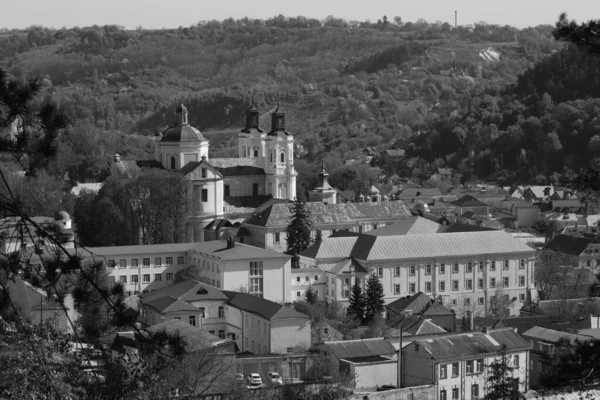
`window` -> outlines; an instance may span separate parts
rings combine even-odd
[[[466,374],[473,374],[474,370],[474,362],[473,360],[469,360],[467,361],[466,362]]]
[[[262,297],[263,289],[263,261],[254,261],[250,263],[250,275],[249,294],[257,296]]]
[[[411,265],[409,271],[409,275],[411,276],[415,276],[416,272],[415,272],[416,270],[414,265]]]
[[[591,265],[591,260],[588,259],[586,262],[586,266],[590,267]]]
[[[136,259],[132,259],[131,262],[131,268],[137,268],[139,265],[137,257]]]
[[[173,257],[166,257],[166,265],[169,266],[173,265]]]
[[[455,273],[459,273],[459,265],[458,263],[454,263],[453,266],[453,271],[451,272]]]
[[[505,287],[509,287],[509,277],[503,277],[503,286]]]
[[[520,302],[524,303],[526,301],[526,297],[525,293],[521,293],[520,295],[519,293],[519,298]]]
[[[383,276],[383,267],[379,267],[377,269],[378,275],[381,279]]]
[[[553,355],[555,352],[555,346],[551,344],[547,344],[541,343],[539,344],[541,352],[547,353]]]
[[[212,281],[212,285],[213,287],[217,285],[216,284],[215,279],[210,280]]]
[[[444,292],[445,290],[445,281],[440,281],[439,284],[439,290],[440,292]]]
[[[109,276],[108,278],[109,284],[114,285],[115,283],[115,277],[113,276]]]
[[[202,178],[206,178],[207,176],[207,170],[204,168],[202,168],[201,171],[201,176]]]
[[[158,273],[154,275],[154,281],[158,282],[162,281],[162,274]]]
[[[477,384],[472,384],[471,389],[471,399],[474,400],[478,399],[479,397],[479,385]]]
[[[302,277],[298,276],[296,278],[296,283],[301,283],[301,278]]]
[[[223,330],[219,330],[218,336],[220,337],[218,338],[225,339],[225,331]]]
[[[519,286],[525,286],[525,276],[519,276]]]
[[[426,265],[425,270],[425,275],[431,275],[431,265]]]
[[[280,155],[280,162],[283,163],[285,162],[285,153],[282,152]]]
[[[169,281],[173,280],[173,273],[167,273],[166,276],[166,280]]]
[[[119,281],[124,284],[128,283],[127,282],[127,276],[125,275],[123,275],[119,277]]]
[[[221,284],[220,286],[220,280],[217,280],[216,283],[216,287],[219,288],[220,288]]]
[[[470,273],[471,271],[472,273],[472,263],[470,262],[469,261],[466,265],[466,272]]]
[[[344,282],[345,284],[349,284],[349,280],[350,282],[349,278],[344,278]]]
[[[179,265],[183,265],[185,262],[185,260],[183,256],[178,256],[177,259],[177,264]]]
[[[470,306],[471,302],[470,300],[472,299],[469,298],[465,298],[464,301],[464,305],[466,306]]]
[[[459,281],[457,280],[453,280],[452,283],[452,291],[458,291],[459,289]]]
[[[519,268],[520,269],[525,269],[525,259],[521,259],[520,261]]]
[[[446,379],[447,377],[447,365],[440,365],[440,379]]]
[[[452,400],[458,400],[459,398],[459,389],[457,388],[453,388],[452,391]]]
[[[157,266],[162,266],[162,258],[159,257],[155,258],[155,260],[154,265]]]
[[[416,284],[414,283],[410,283],[409,287],[410,289],[410,293],[413,294],[416,292]]]
[[[503,267],[504,270],[509,270],[509,260],[504,260]]]
[[[207,316],[206,312],[205,307],[199,307],[199,311],[201,318],[207,318]]]
[[[144,258],[143,261],[143,267],[149,267],[150,265],[150,259],[148,258]]]
[[[484,263],[485,262],[481,261],[479,263],[479,270],[481,273],[484,269]]]
[[[476,361],[476,373],[481,373],[483,370],[483,361],[484,360],[480,359]]]
[[[274,233],[274,243],[280,243],[280,234],[281,233],[278,232]]]
[[[224,196],[230,196],[230,185],[228,184],[224,184]]]
[[[126,261],[125,259],[121,259],[119,262],[119,268],[126,268]]]
[[[483,305],[484,303],[484,297],[479,297],[478,299],[478,303],[479,305]]]
[[[191,315],[190,317],[189,315],[189,324],[191,325],[196,326],[196,317],[195,315]]]
[[[490,278],[490,288],[495,288],[496,286],[496,278]]]
[[[496,263],[495,261],[491,261],[491,265],[490,269],[491,271],[495,271],[496,269]]]
[[[466,290],[472,290],[473,288],[473,280],[471,279],[467,279],[465,283],[466,283]]]
[[[206,189],[201,189],[201,201],[203,202],[207,202],[208,200],[208,190]]]
[[[519,368],[520,366],[520,362],[519,355],[514,355],[513,362],[513,367],[515,368]]]
[[[458,377],[459,375],[459,363],[453,363],[452,366],[452,377]]]
[[[143,277],[143,283],[150,283],[150,274],[144,274]]]
[[[138,276],[137,274],[135,275],[131,275],[131,281],[132,285],[133,283],[137,283],[139,282],[138,280]]]
[[[440,392],[440,400],[447,400],[447,393],[445,389],[442,389]]]
[[[343,297],[345,298],[349,298],[350,296],[350,291],[348,290],[344,290]]]
[[[220,265],[219,264],[215,264],[216,266],[216,271],[219,272],[220,272]]]
[[[115,260],[108,260],[107,262],[108,268],[115,268],[116,262],[115,264]]]
[[[394,275],[395,277],[399,277],[400,275],[400,268],[399,266],[395,266],[394,269]]]
[[[452,299],[452,305],[455,306],[457,305],[457,299]]]
[[[399,293],[400,295],[400,284],[394,284],[394,294],[398,295]]]
[[[425,292],[429,293],[430,292],[432,291],[432,286],[431,281],[426,281],[425,284]]]
[[[440,264],[440,274],[445,274],[445,264],[441,263],[443,264]]]
[[[314,280],[315,282],[319,280],[319,277],[315,275],[314,278]]]

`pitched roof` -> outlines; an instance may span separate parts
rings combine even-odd
[[[163,297],[170,297],[176,299],[180,299],[187,302],[214,300],[227,300],[228,298],[218,289],[199,281],[193,280],[186,280],[186,281],[162,288],[143,294],[139,295],[140,300],[144,303],[150,302]]]
[[[325,342],[312,347],[314,349],[326,351],[339,359],[351,359],[368,357],[386,355],[392,355],[397,352],[395,348],[388,340],[381,338],[375,338],[371,339],[367,339],[340,341]]]
[[[159,297],[153,297],[149,299],[141,301],[146,305],[155,309],[160,313],[176,312],[181,311],[187,311],[198,312],[199,310],[197,307],[193,306],[186,302],[174,297],[168,295],[164,295]]]
[[[194,243],[195,246],[190,251],[201,254],[206,254],[221,260],[236,260],[259,259],[273,259],[280,258],[289,259],[291,256],[271,250],[261,248],[236,242],[232,248],[228,248],[227,241],[223,240],[215,240],[206,242]]]
[[[497,230],[482,232],[471,232],[444,234],[409,235],[389,236],[378,236],[360,235],[349,255],[359,260],[375,260],[408,259],[463,256],[476,256],[511,253],[532,253],[533,249],[514,238],[506,232]]]
[[[428,198],[442,196],[441,191],[437,188],[406,188],[399,192],[398,195],[400,199],[417,197],[417,193],[420,193],[420,196],[423,197]]]
[[[207,331],[201,329],[186,322],[179,320],[170,320],[147,328],[147,332],[154,333],[164,331],[172,334],[176,333],[185,339],[185,343],[186,351],[191,352],[213,346],[213,347],[220,346],[232,343],[233,339],[223,339],[211,334]]]
[[[531,191],[533,195],[537,198],[543,198],[546,196],[544,192],[545,192],[546,188],[550,188],[549,193],[550,196],[554,193],[554,189],[551,184],[550,186],[529,186],[524,192]]]
[[[419,316],[407,315],[402,315],[402,316],[394,320],[387,323],[391,328],[399,328],[399,324],[402,323],[402,329],[403,333],[407,333],[411,335],[424,335],[442,333],[448,332],[432,322],[428,319],[420,318]]]
[[[538,326],[535,326],[521,334],[525,337],[536,339],[551,343],[557,343],[561,340],[565,340],[572,344],[576,341],[586,341],[593,340],[594,337],[586,335],[577,334],[554,330]]]
[[[470,195],[466,195],[451,203],[452,204],[459,207],[487,207],[487,204],[474,197]]]
[[[310,319],[310,317],[297,311],[290,307],[283,306],[280,304],[255,296],[249,294],[229,291],[222,291],[227,297],[230,305],[244,311],[253,313],[269,320],[291,319],[293,318]]]
[[[338,262],[330,268],[326,270],[333,274],[337,274],[341,272],[346,271],[350,272],[352,269],[354,272],[367,273],[369,272],[362,266],[360,262],[350,258],[348,258]]]
[[[596,241],[592,238],[572,235],[558,234],[553,237],[544,247],[544,250],[552,250],[560,253],[574,255],[580,255],[586,249],[588,245]]]
[[[437,233],[440,227],[438,223],[419,216],[414,216],[408,218],[381,228],[366,232],[367,235],[380,236],[404,235],[421,234],[428,234]]]
[[[264,166],[264,160],[261,156],[257,158],[213,158],[209,160],[210,164],[220,171],[223,176],[252,175],[265,175]]]
[[[186,175],[190,173],[199,167],[199,166],[203,165],[207,168],[206,169],[210,170],[215,173],[218,177],[222,177],[223,176],[220,171],[213,166],[208,160],[203,158],[201,161],[191,161],[182,167],[179,171],[181,174]]]
[[[82,252],[84,255],[91,254],[103,257],[107,257],[130,254],[147,254],[171,252],[183,252],[188,251],[194,247],[198,243],[171,243],[169,244],[135,245],[127,246],[90,247],[85,249],[79,248],[77,252]]]
[[[403,216],[411,216],[410,211],[402,201],[385,201],[387,202],[365,203],[349,203],[327,204],[316,202],[311,202],[305,203],[305,208],[309,213],[314,226],[355,223],[357,220],[368,219],[397,219]],[[249,218],[245,223],[251,225],[270,227],[285,227],[289,221],[291,214],[289,204],[274,204],[260,212],[256,213]]]
[[[418,292],[412,296],[398,299],[386,305],[385,307],[399,314],[406,312],[407,313],[412,313],[416,314],[422,311],[432,300],[429,296],[422,292]]]
[[[454,223],[455,224],[448,225],[444,227],[439,231],[442,233],[448,233],[469,232],[494,231],[496,229],[483,227],[475,225],[468,224]]]
[[[321,240],[298,254],[305,257],[316,259],[346,258],[350,253],[359,236],[349,236],[333,237],[329,237]]]
[[[545,316],[521,316],[517,317],[496,318],[492,320],[491,327],[496,328],[508,327],[517,329],[517,333],[522,334],[529,329],[535,326],[550,328],[555,325],[549,317]]]
[[[344,237],[357,237],[361,234],[357,232],[350,231],[347,229],[342,229],[344,230],[339,230],[333,233],[329,236],[328,235],[329,238]]]
[[[432,358],[439,361],[446,360],[455,360],[473,357],[481,357],[487,354],[491,355],[496,354],[501,350],[503,345],[506,345],[506,351],[510,352],[529,349],[530,347],[528,342],[510,328],[503,328],[505,329],[491,330],[486,333],[478,332],[458,333],[423,339],[416,338],[411,345],[417,352],[422,350],[428,353],[428,357]]]

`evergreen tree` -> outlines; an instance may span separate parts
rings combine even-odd
[[[293,256],[292,261],[292,267],[296,268],[299,267],[299,259],[298,254],[311,245],[311,238],[310,238],[312,223],[310,220],[310,215],[305,206],[306,203],[296,199],[290,208],[290,211],[292,215],[291,219],[286,228],[286,234],[287,248],[286,253]]]
[[[367,284],[365,298],[365,315],[363,323],[368,325],[379,315],[384,311],[384,295],[383,288],[378,276],[376,274],[372,274],[368,279]]]
[[[319,300],[319,298],[318,291],[317,291],[310,286],[307,290],[305,295],[307,303],[315,305]]]
[[[349,306],[347,310],[347,314],[352,318],[358,321],[362,322],[365,314],[365,298],[363,295],[362,289],[360,285],[360,279],[357,277],[352,287],[351,293],[349,301]]]
[[[488,367],[488,375],[487,382],[488,390],[485,399],[488,400],[520,399],[524,397],[520,394],[518,385],[515,384],[513,377],[513,372],[515,368],[509,365],[509,358],[506,353],[506,346],[503,345],[498,357]]]

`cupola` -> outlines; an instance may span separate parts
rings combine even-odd
[[[253,101],[250,108],[246,111],[246,123],[245,128],[241,131],[244,133],[248,133],[252,130],[255,130],[259,132],[264,132],[259,126],[259,112]]]
[[[186,107],[184,105],[182,100],[177,108],[176,107],[175,114],[175,124],[178,125],[187,125],[188,123],[188,112]]]
[[[285,114],[279,110],[280,106],[278,102],[277,107],[271,116],[271,130],[268,135],[276,135],[280,133],[289,134],[285,129]]]

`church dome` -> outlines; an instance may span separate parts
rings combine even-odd
[[[66,211],[60,211],[56,213],[54,217],[55,221],[64,221],[69,220],[71,219],[69,215]]]
[[[207,141],[199,130],[187,124],[183,124],[181,125],[176,125],[166,129],[162,134],[161,142],[194,142]]]

